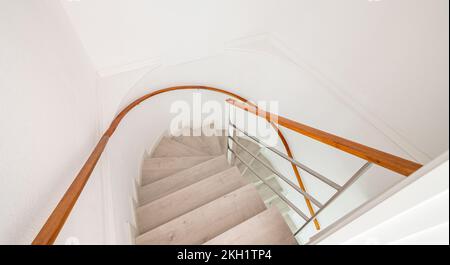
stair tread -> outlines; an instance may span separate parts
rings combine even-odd
[[[249,160],[251,161],[250,164],[253,169],[257,172],[259,176],[264,177],[264,178],[274,174],[274,173],[263,164],[259,161],[253,158],[253,157]],[[271,163],[264,155],[260,153],[257,155],[258,159],[262,160],[266,165],[273,167]],[[247,169],[244,175],[255,175],[251,172],[252,171]],[[247,166],[243,165],[245,169],[245,167]]]
[[[237,137],[237,141],[242,145],[254,155],[258,155],[261,148],[258,144],[255,143],[250,140],[245,139],[241,137]],[[254,159],[252,155],[251,155],[243,149],[237,145],[236,150],[238,155],[247,163],[251,163]],[[239,159],[236,159],[236,164],[239,168],[242,171],[245,166]]]
[[[156,227],[207,203],[243,186],[247,184],[241,176],[237,168],[233,166],[232,170],[227,170],[214,175],[165,196],[140,207],[137,208],[136,212],[138,223],[138,229],[140,234],[144,233]]]
[[[219,142],[221,146],[222,153],[225,153],[227,150],[227,139],[228,131],[226,130],[220,130],[219,133],[220,133],[218,137]]]
[[[193,148],[179,142],[173,140],[168,137],[163,137],[153,152],[151,156],[152,157],[169,157],[192,156],[205,156],[210,155],[207,153]]]
[[[174,174],[181,171],[192,167],[209,160],[215,158],[215,156],[187,156],[183,157],[181,156],[179,157],[167,157],[149,158],[145,159],[142,168],[142,180],[143,185],[151,183],[163,178]]]
[[[249,171],[241,173],[244,167],[238,159],[234,168],[228,164],[226,153],[227,143],[227,131],[221,130],[222,136],[205,136],[169,136],[163,137],[152,153],[151,157],[144,160],[142,167],[142,185],[137,193],[140,205],[136,209],[137,232],[136,244],[297,244],[287,223],[292,226],[292,220],[285,220],[281,214],[288,216],[290,208],[265,185]],[[282,191],[281,185],[273,177],[273,173],[240,148],[236,151],[247,162],[251,162],[254,169],[278,191]],[[260,151],[260,146],[249,139],[237,137],[238,141],[261,159],[270,165],[270,163]]]
[[[274,198],[269,201],[265,201],[266,207],[268,208],[272,207],[276,207],[279,211],[281,214],[285,214],[289,212],[290,211],[290,207],[279,197],[276,195],[275,194]]]
[[[214,153],[211,146],[206,142],[204,141],[202,136],[176,136],[172,137],[171,138],[171,139],[178,142],[208,154],[211,155],[218,155],[221,153]]]
[[[219,198],[189,212],[166,223],[136,238],[136,244],[202,244],[229,229],[265,210],[266,208],[253,185],[254,184],[248,184]]]
[[[198,128],[200,129],[185,128],[180,131],[181,136],[174,136],[173,139],[194,148],[199,149],[208,153],[212,155],[219,155],[224,154],[226,150],[223,146],[225,138],[225,130],[214,129],[215,125],[210,123],[209,129],[213,135],[205,135],[205,130]]]
[[[148,203],[197,182],[209,177],[220,172],[223,172],[231,168],[227,161],[226,157],[223,155],[199,164],[149,184],[139,188],[139,201],[140,205]]]
[[[297,244],[293,235],[283,218],[276,208],[272,207],[257,215],[232,228],[218,236],[207,242],[204,244],[211,245],[224,245],[231,244],[254,245],[290,245]]]
[[[221,145],[219,141],[219,137],[215,136],[201,136],[203,142],[209,146],[210,150],[210,154],[217,155],[221,154],[223,153]]]
[[[257,189],[260,195],[264,201],[277,194],[270,188],[271,187],[276,191],[280,192],[282,191],[282,187],[281,187],[276,179],[277,178],[269,178],[265,181],[271,186],[269,187],[269,186],[263,183],[257,185]]]

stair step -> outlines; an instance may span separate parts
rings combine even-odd
[[[276,207],[282,215],[287,213],[290,211],[290,207],[279,197],[275,195],[273,199],[265,202],[265,204],[267,208]]]
[[[255,175],[251,170],[246,170],[246,172],[242,172],[241,174],[243,177],[245,179],[250,182],[255,184],[256,185],[260,185],[263,183],[260,178]],[[267,181],[276,177],[276,175],[274,174],[269,174],[271,175],[267,175],[263,178]]]
[[[247,184],[240,175],[239,170],[234,166],[231,171],[227,170],[209,177],[154,201],[143,206],[137,208],[137,213],[138,229],[140,234],[144,233],[154,228],[203,205]]]
[[[205,243],[208,245],[227,245],[231,244],[250,245],[292,245],[297,244],[295,238],[281,215],[276,208],[272,207],[234,227],[211,240]]]
[[[218,138],[219,143],[221,147],[222,153],[225,153],[227,150],[227,141],[228,131],[226,130],[219,130],[218,132],[220,136],[217,136]]]
[[[248,219],[265,210],[266,208],[252,183],[238,189],[200,207],[156,228],[140,236],[136,240],[136,244],[202,244]]]
[[[234,171],[228,163],[226,157],[223,155],[207,161],[164,178],[139,188],[139,201],[140,205],[146,204],[183,188],[221,172],[228,173],[226,172],[234,173]]]
[[[291,231],[297,231],[298,228],[300,228],[296,225],[288,214],[283,214],[283,217],[284,219]]]
[[[209,154],[205,152],[193,148],[173,140],[172,140],[168,137],[163,137],[158,145],[155,149],[152,154],[152,157],[170,157],[193,156],[208,156]]]
[[[265,178],[274,174],[274,173],[259,161],[253,158],[252,157],[250,164],[253,169],[257,172],[259,176]],[[262,160],[265,164],[273,168],[271,162],[261,153],[257,155],[258,159]],[[248,169],[246,170],[245,171],[244,176],[249,175],[255,175],[251,172],[252,171]],[[245,169],[245,167],[247,166],[243,165]],[[289,167],[289,164],[285,164],[288,165]]]
[[[148,184],[156,181],[163,178],[174,174],[180,171],[187,169],[204,162],[210,160],[214,158],[214,156],[188,156],[186,157],[169,157],[149,158],[145,159],[142,168],[142,173],[143,185]]]
[[[202,136],[179,136],[177,137],[171,137],[171,139],[178,142],[190,147],[201,151],[210,155],[219,155],[220,153],[218,154],[214,153],[212,149],[207,142],[204,141]]]
[[[265,201],[272,197],[276,195],[276,193],[270,188],[265,184],[263,183],[259,185],[257,185],[257,189],[262,199]],[[277,191],[281,193],[282,189],[277,180],[275,179],[277,178],[269,178],[267,181],[268,184]]]
[[[237,141],[253,154],[258,155],[261,148],[258,144],[255,143],[250,140],[245,139],[241,137],[237,137]],[[245,162],[250,163],[254,160],[253,156],[252,156],[247,152],[240,147],[238,146],[236,147],[237,153]],[[245,164],[244,164],[238,159],[236,159],[236,166],[238,166],[241,171],[245,168]]]
[[[219,141],[219,137],[215,136],[202,136],[202,141],[208,145],[210,149],[210,154],[214,155],[218,155],[223,154],[222,148],[220,143]]]

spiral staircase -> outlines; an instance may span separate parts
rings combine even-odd
[[[241,161],[231,164],[226,157],[227,141],[224,131],[216,131],[218,136],[164,136],[153,150],[150,156],[143,160],[141,185],[138,192],[138,205],[136,209],[137,231],[136,244],[210,244],[218,245],[225,244],[297,244],[293,234],[293,225],[288,215],[289,208],[271,189],[282,190],[274,174],[262,166],[246,152],[238,151],[239,155],[256,170],[259,176],[263,176],[267,185],[257,177]],[[262,159],[269,163],[259,151],[261,146],[249,140],[240,137],[236,140]]]

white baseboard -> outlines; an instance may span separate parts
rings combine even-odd
[[[135,245],[136,243],[136,237],[138,236],[138,232],[136,226],[135,226],[129,222],[126,222],[125,225],[125,230],[126,230],[128,234],[129,240],[130,245]]]

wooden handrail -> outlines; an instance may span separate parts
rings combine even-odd
[[[227,95],[237,99],[250,105],[254,105],[246,99],[234,93],[221,89],[205,86],[176,86],[154,91],[141,97],[134,101],[126,107],[114,118],[109,127],[103,135],[70,186],[61,199],[31,244],[36,245],[48,245],[53,244],[62,228],[89,178],[106,146],[110,138],[113,134],[122,120],[131,110],[144,101],[156,95],[172,91],[183,90],[204,90],[211,91]],[[277,130],[280,137],[290,157],[293,158],[289,147],[286,140],[280,131]],[[295,166],[294,172],[300,185],[304,191],[306,191],[298,171]],[[314,211],[308,198],[304,198],[309,208],[311,215],[314,215]],[[315,218],[316,229],[320,229],[319,224]]]
[[[405,176],[409,176],[423,166],[420,164],[364,145],[358,143],[311,127],[257,108],[254,104],[244,104],[231,99],[226,99],[227,102],[241,109],[254,114],[267,120],[306,136],[313,139],[336,148],[340,150],[376,164],[395,172]]]

